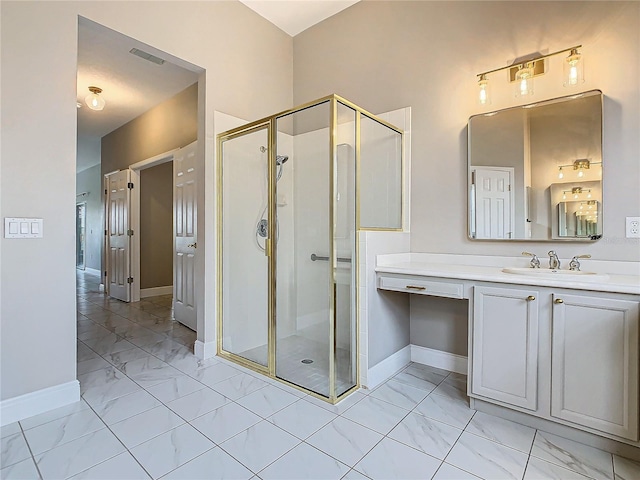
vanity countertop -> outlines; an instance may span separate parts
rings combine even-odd
[[[547,277],[543,278],[538,278],[532,275],[525,275],[506,273],[501,270],[506,267],[525,267],[527,263],[518,258],[519,263],[513,265],[514,259],[504,262],[502,266],[491,265],[492,261],[485,257],[474,257],[475,263],[485,263],[478,265],[460,264],[462,255],[442,256],[427,254],[391,254],[389,255],[378,255],[375,272],[382,273],[490,282],[563,288],[604,292],[632,294],[640,294],[640,275],[613,273],[607,273],[605,279],[598,275],[598,280],[582,281],[572,278],[552,279]],[[451,261],[445,263],[446,257]],[[582,270],[591,270],[586,267]]]

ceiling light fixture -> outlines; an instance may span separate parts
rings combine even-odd
[[[563,85],[569,87],[576,86],[584,81],[582,56],[577,50],[583,46],[579,45],[564,49],[545,55],[533,54],[516,60],[516,63],[488,71],[477,74],[479,91],[478,98],[478,102],[482,105],[489,104],[488,95],[489,83],[487,77],[490,74],[504,70],[509,70],[509,81],[516,84],[515,93],[516,97],[533,95],[533,78],[546,73],[544,60],[549,57],[557,55],[565,52],[570,52],[564,63],[564,78]]]
[[[94,86],[87,87],[91,93],[85,97],[85,101],[87,105],[90,109],[98,111],[102,110],[105,106],[105,102],[104,98],[99,95],[102,93],[102,89]]]

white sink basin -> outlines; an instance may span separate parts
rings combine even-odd
[[[540,268],[505,268],[501,270],[505,273],[521,275],[534,276],[538,278],[551,279],[559,279],[582,282],[589,281],[588,282],[605,280],[610,277],[606,274],[598,274],[594,272],[582,271],[560,270],[556,270]]]

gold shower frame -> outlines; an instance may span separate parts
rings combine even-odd
[[[360,301],[359,286],[361,285],[359,231],[403,231],[406,223],[405,212],[405,174],[405,138],[404,131],[340,96],[332,94],[224,132],[217,135],[216,156],[216,236],[217,248],[216,289],[217,355],[258,373],[260,373],[321,400],[334,404],[360,388]],[[279,118],[322,104],[330,101],[330,153],[329,164],[331,181],[329,194],[332,204],[329,212],[330,264],[330,280],[329,317],[331,324],[329,342],[330,349],[329,362],[329,397],[325,396],[276,376],[276,280],[277,254],[274,242],[268,237],[265,244],[265,253],[268,257],[268,352],[267,367],[223,349],[223,250],[222,246],[223,232],[223,193],[222,176],[223,172],[222,157],[224,142],[251,133],[266,129],[269,141],[268,150],[268,224],[273,225],[276,219],[276,154],[277,138],[276,123]],[[338,103],[355,111],[355,233],[355,263],[352,259],[351,269],[355,269],[355,310],[356,348],[355,385],[336,396],[336,343],[335,332],[337,327],[336,304],[336,278],[337,258],[334,223],[337,213],[337,203],[335,199],[337,180],[335,169],[337,158],[337,149]],[[400,214],[401,224],[400,228],[364,227],[360,226],[360,165],[361,157],[360,144],[362,115],[401,135],[401,183]]]

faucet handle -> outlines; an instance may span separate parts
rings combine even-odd
[[[555,270],[555,269],[559,270],[561,267],[561,263],[555,251],[551,249],[548,253],[549,257],[549,268]]]
[[[528,252],[524,251],[526,252],[522,252],[522,255],[532,257],[530,261],[530,267],[533,268],[540,268],[540,263],[539,259],[536,254]]]
[[[582,255],[578,255],[573,257],[569,264],[570,270],[573,271],[580,271],[580,263],[578,259],[585,258],[591,258],[591,254],[586,254]]]

